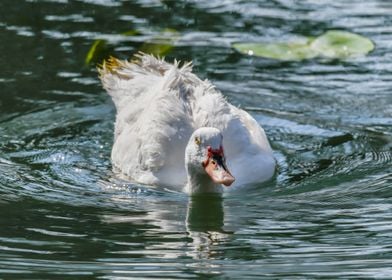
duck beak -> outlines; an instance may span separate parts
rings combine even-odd
[[[235,179],[231,174],[226,165],[224,158],[220,155],[213,155],[212,157],[207,159],[204,165],[204,168],[206,172],[210,177],[213,181],[213,182],[218,184],[222,184],[226,186],[230,186],[235,180]]]

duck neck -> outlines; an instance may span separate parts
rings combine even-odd
[[[209,176],[205,173],[189,172],[190,170],[188,172],[188,179],[186,187],[187,192],[191,194],[202,193],[222,193],[223,189],[221,185],[219,184],[214,183]]]

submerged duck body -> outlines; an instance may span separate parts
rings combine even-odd
[[[234,186],[266,181],[273,176],[275,168],[275,160],[264,131],[248,113],[228,103],[221,94],[209,81],[200,79],[192,73],[192,67],[190,63],[180,66],[177,62],[170,64],[147,54],[138,54],[133,62],[119,60],[112,58],[106,61],[99,70],[103,86],[111,97],[117,110],[112,156],[112,162],[115,168],[135,181],[146,184],[161,185],[176,188],[185,188],[189,192],[222,191],[221,183],[229,185],[234,181],[229,178],[231,174],[235,177]],[[207,170],[207,162],[222,162],[222,179],[209,181],[209,177],[197,176],[197,166],[202,166]],[[210,151],[221,151],[221,161],[218,154]],[[188,155],[194,150],[194,156]]]

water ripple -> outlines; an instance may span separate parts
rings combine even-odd
[[[384,1],[270,1],[132,1],[92,0],[70,1],[58,0],[13,2],[4,0],[0,5],[3,16],[0,21],[1,59],[0,82],[3,87],[0,104],[0,274],[6,278],[73,279],[77,278],[124,279],[142,278],[293,279],[347,279],[370,278],[389,279],[392,271],[391,226],[392,141],[390,96],[391,86],[391,4]],[[279,165],[277,175],[269,182],[229,193],[222,196],[192,197],[160,187],[135,184],[113,172],[110,160],[115,114],[113,105],[100,86],[95,69],[84,65],[86,55],[95,39],[105,40],[115,56],[127,58],[145,42],[157,36],[165,28],[176,29],[180,36],[168,58],[194,62],[194,70],[200,77],[210,79],[232,103],[248,110],[267,131]],[[377,48],[366,57],[343,61],[320,59],[297,62],[285,62],[240,55],[231,48],[232,42],[251,41],[281,41],[306,36],[317,36],[330,29],[340,29],[359,33],[373,40]],[[138,30],[143,35],[133,36],[122,35],[129,30]]]

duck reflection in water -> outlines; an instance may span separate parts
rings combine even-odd
[[[217,257],[218,252],[217,247],[228,240],[232,233],[225,230],[224,196],[221,194],[203,194],[191,196],[185,201],[174,193],[172,197],[174,200],[160,199],[163,197],[155,197],[158,199],[146,199],[164,193],[170,197],[170,195],[162,188],[155,188],[156,193],[149,188],[141,186],[133,186],[118,180],[116,183],[109,186],[105,184],[106,191],[111,192],[111,200],[117,204],[130,206],[130,200],[132,205],[128,214],[123,214],[115,212],[111,214],[106,214],[101,217],[104,224],[119,225],[128,224],[127,228],[141,239],[144,250],[154,252],[158,250],[161,257],[168,259],[181,257],[181,254],[168,248],[172,248],[173,244],[172,233],[177,237],[179,232],[186,239],[181,238],[181,241],[176,242],[177,246],[187,248],[186,253],[187,256],[198,261],[192,265],[199,266],[202,270],[210,269],[210,264],[203,261]],[[159,236],[159,243],[148,242],[150,236]],[[124,237],[124,242],[129,242],[129,237]],[[134,249],[130,248],[127,252],[131,253]],[[122,247],[121,252],[124,252]]]
[[[215,258],[218,252],[214,247],[227,240],[230,233],[224,230],[224,216],[223,199],[221,195],[213,194],[209,195],[205,194],[203,195],[193,196],[189,198],[186,221],[186,225],[188,233],[192,240],[192,244],[189,245],[193,248],[193,252],[188,255],[195,259],[199,259],[201,260]],[[204,269],[209,269],[209,264],[204,262],[196,264],[201,268]]]
[[[193,196],[189,199],[186,223],[188,231],[204,232],[209,231],[215,231],[219,232],[223,231],[224,221],[223,198],[219,195],[214,195],[205,195]]]

